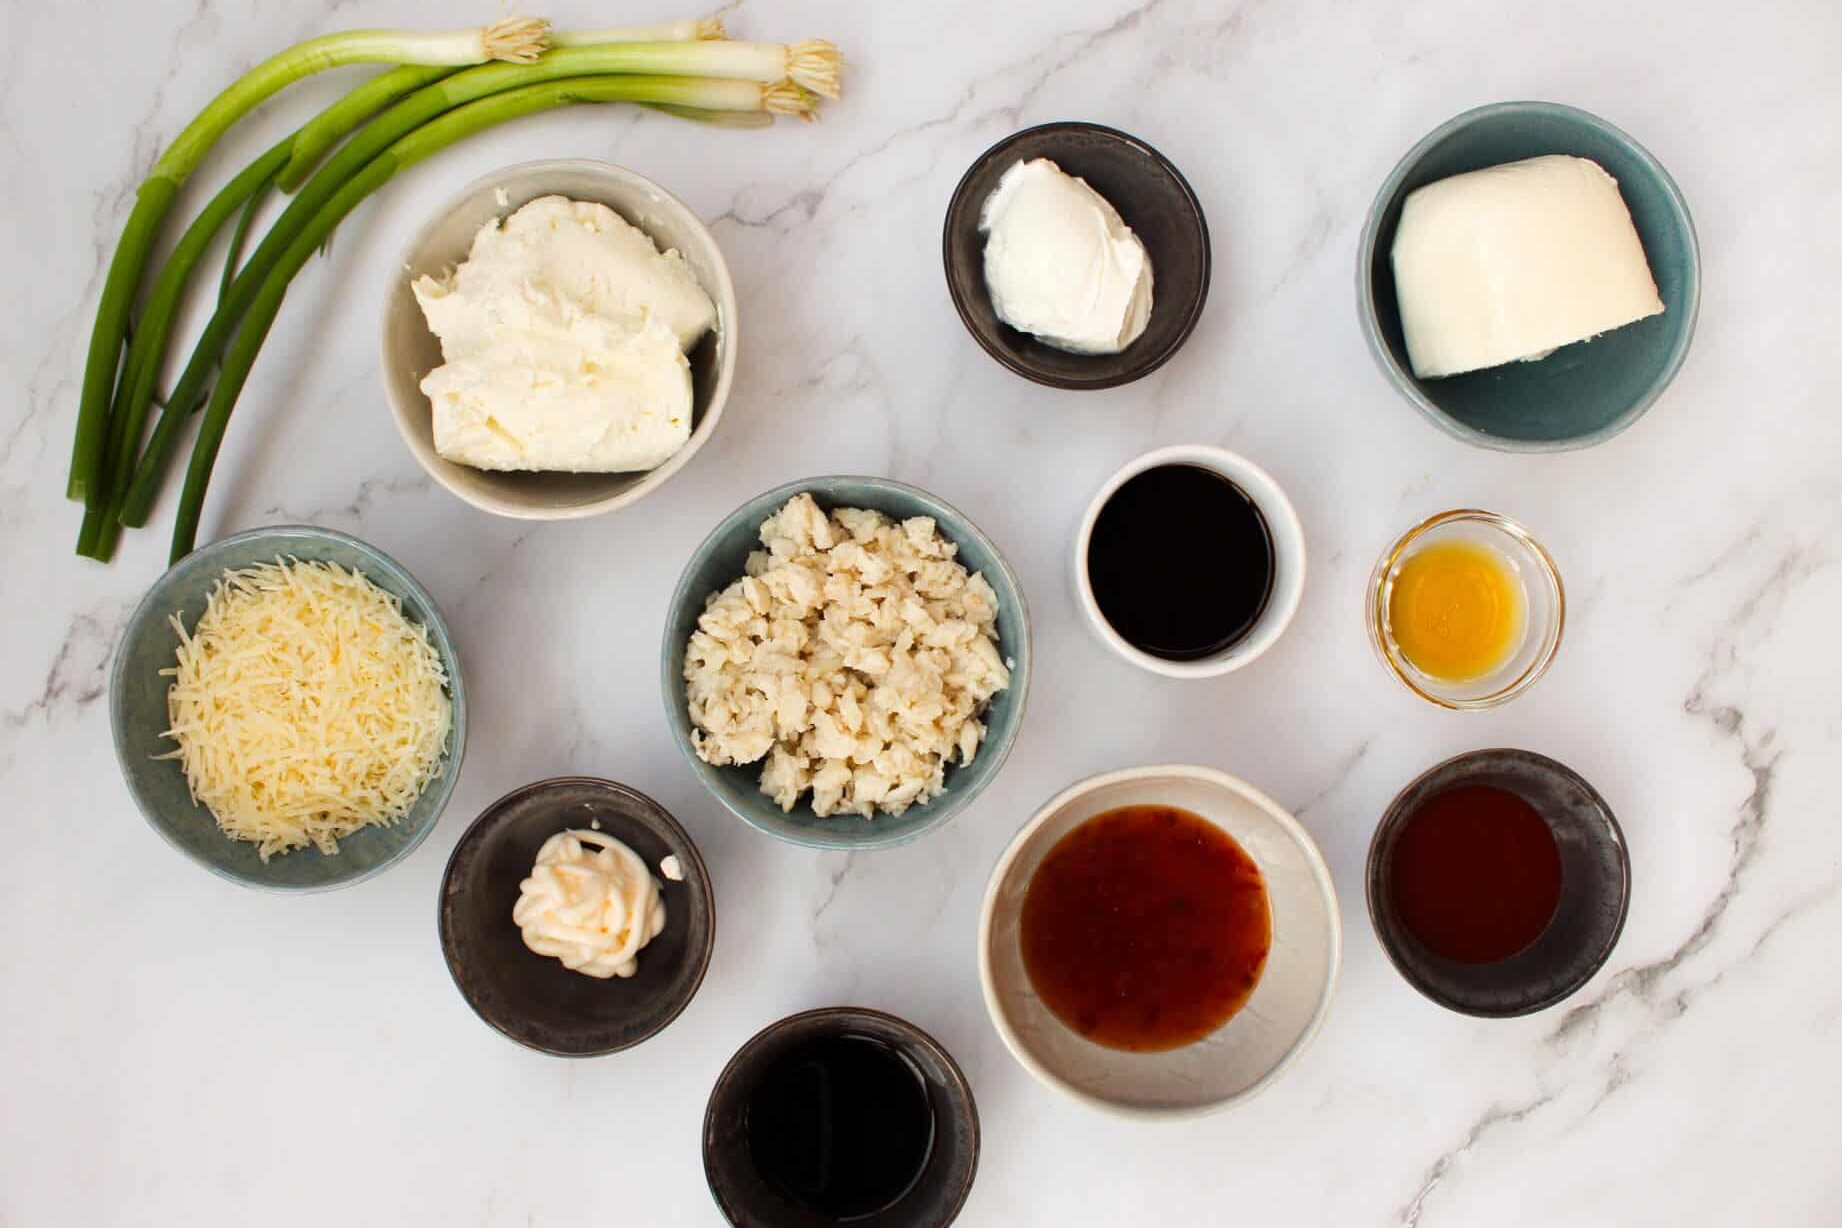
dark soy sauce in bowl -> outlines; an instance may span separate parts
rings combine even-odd
[[[1427,797],[1407,818],[1394,843],[1389,867],[1394,909],[1407,930],[1434,955],[1464,964],[1486,964],[1506,959],[1534,943],[1553,919],[1562,896],[1563,870],[1559,849],[1548,823],[1531,803],[1510,790],[1486,784],[1461,784]]]
[[[750,1154],[761,1176],[795,1204],[844,1222],[870,1216],[893,1206],[910,1191],[926,1166],[934,1144],[935,1122],[926,1084],[919,1072],[900,1052],[874,1038],[849,1033],[817,1038],[790,1049],[763,1072],[747,1103],[747,1131]]]
[[[1142,652],[1172,661],[1195,661],[1225,651],[1252,631],[1271,599],[1275,569],[1273,542],[1267,520],[1250,496],[1226,476],[1198,465],[1180,463],[1155,466],[1128,479],[1110,496],[1093,525],[1085,562],[1095,600],[1104,618],[1122,638]]]

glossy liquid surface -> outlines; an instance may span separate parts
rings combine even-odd
[[[1535,941],[1553,917],[1560,898],[1563,875],[1559,851],[1548,824],[1530,803],[1508,790],[1486,785],[1462,785],[1433,795],[1408,817],[1391,848],[1389,867],[1391,894],[1396,914],[1409,932],[1433,954],[1463,963],[1490,963],[1509,957]]]
[[[1172,660],[1196,660],[1224,651],[1251,631],[1270,599],[1274,573],[1273,547],[1265,517],[1242,489],[1221,475],[1199,466],[1178,464],[1155,467],[1126,480],[1102,508],[1091,533],[1085,566],[1100,613],[1120,636],[1142,652]]]
[[[766,1071],[748,1100],[747,1127],[751,1157],[765,1180],[800,1207],[845,1221],[874,1214],[897,1203],[921,1175],[932,1152],[935,1122],[925,1083],[901,1053],[870,1037],[846,1034],[812,1041],[792,1048]]]
[[[1409,555],[1396,569],[1389,597],[1389,630],[1406,661],[1422,672],[1445,682],[1463,683],[1487,676],[1511,660],[1526,632],[1526,602],[1521,583],[1508,561],[1489,547],[1462,539],[1430,543]]]
[[[1174,806],[1140,805],[1103,812],[1072,829],[1053,846],[1031,878],[1021,912],[1021,954],[1033,988],[1060,1021],[1087,1039],[1115,1049],[1148,1052],[1177,1048],[1208,1036],[1241,1009],[1257,986],[1271,944],[1271,923],[1263,879],[1256,864],[1232,837],[1204,818]]]

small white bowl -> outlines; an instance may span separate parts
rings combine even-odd
[[[1327,1015],[1340,966],[1342,925],[1329,869],[1307,831],[1275,802],[1239,779],[1207,767],[1168,765],[1118,771],[1084,780],[1047,802],[1014,838],[995,867],[984,901],[979,934],[980,974],[986,1005],[1000,1036],[1017,1060],[1041,1082],[1095,1108],[1127,1118],[1164,1119],[1205,1115],[1248,1099],[1276,1080],[1308,1046]],[[1211,821],[1234,838],[1262,870],[1272,919],[1272,945],[1259,983],[1243,1008],[1207,1038],[1178,1049],[1150,1053],[1128,1052],[1097,1045],[1063,1024],[1036,995],[1023,962],[1019,937],[1021,908],[1031,880],[1046,854],[1074,827],[1100,813],[1136,803],[1178,806]]]
[[[729,393],[737,356],[737,303],[731,278],[714,237],[687,205],[654,182],[627,169],[592,159],[530,162],[497,171],[470,184],[417,231],[392,269],[382,320],[382,363],[386,394],[400,433],[416,458],[437,482],[471,505],[494,514],[526,520],[567,520],[598,515],[635,503],[683,468],[715,431]],[[549,194],[605,204],[650,236],[662,250],[677,248],[717,307],[717,326],[690,352],[693,380],[693,430],[684,447],[663,464],[645,473],[486,472],[446,460],[434,450],[431,408],[419,385],[423,377],[443,360],[438,339],[430,332],[409,286],[420,275],[445,273],[466,258],[479,227]]]
[[[1079,529],[1074,552],[1075,581],[1081,605],[1090,626],[1107,646],[1131,664],[1173,678],[1203,678],[1224,675],[1250,663],[1275,644],[1292,620],[1302,599],[1307,567],[1306,541],[1296,510],[1280,486],[1264,469],[1237,453],[1209,445],[1179,445],[1149,452],[1128,463],[1110,478],[1090,503]],[[1248,633],[1218,653],[1200,659],[1181,661],[1159,657],[1137,648],[1121,636],[1108,621],[1096,601],[1087,567],[1087,556],[1094,527],[1103,508],[1123,484],[1140,473],[1164,465],[1193,465],[1225,476],[1254,502],[1267,523],[1272,543],[1275,570],[1268,604]]]

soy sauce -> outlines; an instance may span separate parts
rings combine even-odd
[[[1392,847],[1387,868],[1395,912],[1408,931],[1432,953],[1457,962],[1479,964],[1500,961],[1527,947],[1544,931],[1556,911],[1562,890],[1562,867],[1558,847],[1548,823],[1529,801],[1503,788],[1482,784],[1457,786],[1431,796],[1409,815]]]
[[[936,1122],[921,1074],[898,1051],[871,1037],[848,1034],[819,1038],[790,1049],[767,1069],[749,1098],[747,1128],[751,1158],[765,1180],[794,1203],[812,1212],[845,1220],[872,1215],[897,1203],[913,1187],[931,1155]]]
[[[1020,915],[1020,951],[1033,988],[1052,1013],[1075,1032],[1100,1045],[1139,1053],[1169,1050],[1205,1038],[1243,1008],[1259,982],[1271,946],[1271,919],[1263,878],[1254,860],[1220,827],[1193,812],[1166,805],[1132,805],[1105,812],[1074,827],[1049,850],[1030,880]]]
[[[1178,661],[1201,659],[1225,650],[1250,632],[1270,600],[1275,568],[1271,533],[1259,508],[1239,486],[1217,472],[1192,464],[1157,466],[1127,479],[1103,506],[1092,531],[1085,564],[1095,598],[1105,619],[1128,643],[1151,655]]]

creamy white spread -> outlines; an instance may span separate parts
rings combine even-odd
[[[1122,351],[1143,333],[1151,313],[1154,271],[1144,246],[1111,204],[1083,180],[1066,174],[1050,159],[1036,159],[1011,166],[981,209],[980,230],[987,235],[983,272],[995,311],[1004,322],[1055,347],[1076,353],[1108,354]]]
[[[666,912],[659,885],[638,855],[617,839],[596,831],[572,830],[553,835],[540,848],[530,876],[523,880],[512,916],[528,949],[539,955],[557,958],[569,969],[599,978],[631,977],[637,969],[637,954],[665,928]],[[677,868],[675,858],[667,858],[672,870]]]
[[[1404,202],[1391,254],[1405,341],[1414,375],[1423,378],[1445,376],[1521,360],[1539,360],[1558,348],[1660,313],[1664,310],[1639,237],[1615,180],[1592,160],[1552,154],[1455,176],[1415,189]]]
[[[553,196],[537,199],[477,232],[467,259],[446,278],[420,277],[411,286],[446,360],[420,383],[432,406],[435,450],[447,459],[481,469],[622,472],[655,468],[679,450],[690,437],[693,385],[686,351],[715,325],[715,307],[678,251],[659,252],[652,240],[605,205]]]

